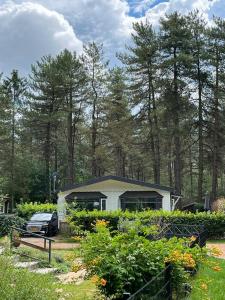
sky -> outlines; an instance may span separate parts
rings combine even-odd
[[[186,13],[197,8],[207,20],[212,19],[213,15],[225,18],[225,0],[13,0],[0,0],[0,72],[7,74],[13,69],[17,69],[23,74],[29,73],[30,69],[30,65],[38,60],[44,55],[55,55],[66,48],[77,53],[82,53],[83,44],[94,41],[104,44],[105,53],[106,59],[110,59],[113,66],[118,63],[115,54],[124,50],[125,43],[129,45],[133,22],[137,22],[147,19],[156,27],[160,18],[167,14],[177,10],[181,13]]]

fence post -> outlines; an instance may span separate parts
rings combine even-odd
[[[165,265],[166,269],[165,270],[164,278],[166,286],[166,299],[171,300],[172,300],[172,273],[171,275],[172,271],[172,266],[170,262],[166,262]]]
[[[49,250],[48,248],[49,252],[49,264],[51,264],[51,240],[49,240]]]
[[[13,243],[13,230],[11,227],[10,232],[10,251],[12,251]]]

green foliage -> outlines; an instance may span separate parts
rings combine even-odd
[[[9,215],[0,215],[0,237],[6,235],[10,232],[10,226],[20,227],[24,223],[24,219],[21,218],[17,216]]]
[[[55,204],[49,203],[43,203],[45,204],[39,203],[23,203],[25,204],[21,204],[17,205],[17,212],[18,216],[23,218],[27,220],[35,213],[40,212],[52,212],[57,210],[57,206]]]
[[[119,220],[123,219],[132,220],[140,220],[144,224],[149,224],[156,223],[160,220],[166,223],[171,223],[193,225],[204,225],[208,232],[209,237],[223,237],[225,230],[225,215],[223,212],[217,213],[209,213],[203,212],[195,213],[191,213],[179,211],[170,212],[161,210],[157,211],[148,210],[141,212],[131,212],[118,210],[116,211],[98,211],[86,212],[88,211],[71,212],[69,219],[70,223],[84,231],[93,231],[93,226],[96,220],[103,219],[109,222],[109,226],[113,231],[118,229]]]
[[[0,300],[22,299],[25,300],[50,300],[57,299],[56,293],[53,293],[51,286],[54,282],[49,277],[37,274],[31,273],[29,271],[18,269],[14,269],[11,264],[9,258],[0,257],[0,275],[1,279],[0,284],[0,288],[1,292],[0,296]]]
[[[164,239],[156,241],[150,241],[145,238],[140,236],[133,229],[129,230],[125,233],[119,233],[116,235],[111,235],[109,228],[107,228],[107,222],[103,220],[99,220],[94,228],[96,232],[91,233],[89,232],[81,244],[81,250],[84,258],[84,262],[88,270],[90,276],[92,276],[91,280],[95,282],[102,292],[107,296],[118,298],[122,296],[123,292],[127,292],[134,293],[142,286],[157,274],[165,268],[165,261],[170,261],[173,265],[173,288],[178,291],[187,278],[186,268],[191,267],[191,269],[195,269],[200,261],[204,258],[205,253],[197,246],[193,248],[189,248],[189,243],[187,239],[181,239],[173,238],[169,240]]]

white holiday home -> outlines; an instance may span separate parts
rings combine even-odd
[[[174,198],[172,198],[173,188],[132,179],[115,176],[105,176],[103,177],[95,178],[81,184],[77,184],[70,186],[63,190],[58,195],[58,209],[59,221],[63,221],[65,217],[66,205],[68,203],[75,202],[78,207],[88,210],[111,210],[111,211],[119,209],[126,210],[126,209],[134,211],[147,208],[155,210],[160,209],[170,211],[174,209]]]

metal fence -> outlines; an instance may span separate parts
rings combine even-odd
[[[205,246],[206,244],[207,236],[207,232],[205,229],[204,225],[195,225],[179,224],[171,223],[169,224],[165,224],[162,228],[161,232],[159,234],[159,238],[166,237],[166,238],[177,237],[183,238],[184,237],[195,237],[195,238],[190,245],[190,247],[192,247],[196,244],[197,244],[201,247]]]
[[[163,270],[159,273],[142,287],[133,294],[131,295],[127,293],[124,293],[124,295],[123,299],[132,300],[172,300],[172,278],[171,274],[172,270],[172,267],[170,263],[167,263],[164,270]]]
[[[43,236],[39,234],[34,233],[12,226],[11,225],[10,238],[10,248],[16,247],[16,248],[20,246],[20,244],[22,244],[29,247],[37,249],[41,251],[49,253],[48,254],[48,260],[49,264],[51,264],[52,252],[52,242],[54,242],[54,240],[50,238]],[[40,246],[34,243],[33,243],[23,240],[22,236],[27,235],[34,237],[43,239],[43,246]]]

